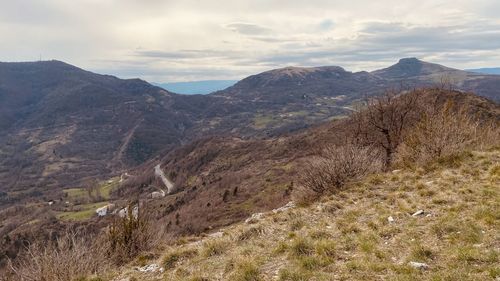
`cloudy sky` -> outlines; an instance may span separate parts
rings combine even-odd
[[[458,68],[470,68],[500,66],[500,1],[492,0],[308,0],[74,0],[0,0],[0,61],[29,61],[41,59],[58,59],[96,72],[116,75],[123,78],[138,77],[154,82],[164,82],[215,79],[236,79],[265,70],[291,65],[302,66],[339,65],[351,71],[371,70],[392,64],[402,57],[414,57]]]

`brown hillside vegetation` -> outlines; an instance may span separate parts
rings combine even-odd
[[[155,218],[168,228],[169,235],[197,233],[228,224],[245,218],[254,213],[279,207],[290,200],[292,192],[301,186],[300,174],[308,166],[312,156],[324,156],[323,149],[351,143],[363,145],[378,155],[384,150],[382,146],[370,143],[355,141],[358,123],[355,118],[336,121],[295,134],[267,140],[244,140],[236,138],[212,138],[196,142],[171,152],[160,161],[162,168],[168,172],[179,188],[179,192],[162,200],[156,200],[148,204]],[[394,151],[402,141],[403,135],[410,133],[422,114],[422,108],[437,110],[448,104],[452,104],[453,109],[450,114],[458,110],[464,110],[478,122],[484,125],[492,120],[497,127],[500,119],[500,110],[498,105],[473,95],[440,90],[418,90],[409,94],[417,96],[419,106],[414,108],[419,114],[413,114],[397,142],[393,144]],[[155,162],[147,165],[135,173],[143,175],[123,185],[120,194],[139,194],[154,191],[149,185],[161,186],[160,182],[152,175]],[[372,140],[379,140],[380,136],[369,128],[365,133]]]
[[[334,198],[341,209],[366,197],[358,212],[373,207],[367,203],[377,204],[380,198],[399,190],[418,193],[414,184],[420,185],[422,176],[439,183],[442,175],[436,171],[451,169],[455,173],[461,173],[461,164],[475,167],[483,154],[489,157],[481,167],[491,172],[481,170],[479,179],[495,174],[498,150],[487,151],[499,143],[499,105],[474,95],[439,89],[414,90],[404,95],[392,95],[369,100],[368,106],[349,118],[335,121],[297,133],[270,139],[251,140],[229,137],[204,139],[174,150],[160,159],[149,162],[130,172],[130,178],[111,194],[111,199],[120,204],[120,198],[139,198],[142,214],[147,214],[148,236],[151,232],[157,248],[179,242],[179,238],[200,235],[245,219],[255,214],[283,206],[292,199],[306,206],[322,198]],[[259,259],[249,262],[227,264],[220,256],[228,250],[223,239],[185,255],[180,254],[166,264],[176,264],[180,260],[197,257],[196,251],[207,261],[221,262],[214,269],[208,280],[233,280],[247,270],[256,278],[269,269]],[[162,251],[153,249],[150,255],[142,250],[149,248],[127,243],[126,257],[114,265],[126,263],[131,260],[132,264],[143,264],[163,255]],[[158,163],[175,185],[177,192],[162,198],[151,199],[150,194],[163,184],[154,175],[154,168]],[[297,259],[304,258],[309,274],[336,263],[316,263],[314,251],[306,247],[304,256],[299,252]],[[414,174],[414,183],[403,185],[408,179],[400,177],[394,179],[395,185],[384,194],[385,182],[397,174],[379,172],[383,170],[403,169],[405,177]],[[427,143],[436,143],[432,147],[439,147],[442,139],[459,139],[464,136],[468,141],[458,141],[450,149],[428,154]],[[444,196],[452,185],[460,182],[438,185],[442,193],[433,191],[419,199],[422,204]],[[316,213],[312,206],[301,210],[308,224],[315,224],[322,220],[318,217],[307,217]],[[397,117],[406,106],[405,99],[415,97],[417,102],[411,108],[411,114],[404,114],[404,123]],[[185,280],[207,268],[187,269],[184,274],[177,273],[179,280]],[[241,241],[266,232],[266,226],[241,235]],[[310,167],[321,173],[311,174],[320,181],[304,182],[304,176]],[[269,239],[258,243],[265,248],[263,259],[271,259],[267,252],[275,241]],[[429,142],[415,141],[415,130],[427,133]],[[109,230],[103,227],[100,241],[107,245],[114,242],[105,238]],[[290,226],[293,232],[302,229],[304,223],[299,220]],[[430,116],[437,117],[433,121],[445,130],[426,125]],[[423,158],[407,158],[410,147]],[[92,218],[90,223],[106,224],[111,218],[100,220]],[[378,122],[373,122],[371,112],[376,104]],[[450,122],[449,116],[457,116],[468,122]],[[353,232],[358,234],[356,227],[362,229],[358,221],[352,221]],[[391,143],[392,154],[388,163],[386,146]],[[122,231],[122,235],[139,235],[133,231]],[[173,275],[154,275],[154,277],[171,279]],[[283,272],[285,280],[309,280],[304,278],[291,279]],[[350,169],[338,170],[346,163],[350,163]],[[120,235],[116,241],[131,241]],[[113,251],[104,253],[113,261]],[[377,196],[371,194],[371,189],[381,191]],[[292,260],[295,265],[294,259],[284,259],[283,265]],[[495,175],[484,182],[497,180]],[[13,264],[19,273],[24,269]],[[280,272],[283,267],[271,265]],[[406,212],[418,205],[409,205]],[[205,261],[193,260],[203,266]],[[280,234],[276,238],[282,240],[286,238]],[[223,273],[218,269],[225,263]],[[378,127],[389,128],[388,133]],[[444,203],[439,206],[444,208],[448,205]],[[142,237],[136,237],[138,241],[143,241]],[[471,181],[479,178],[470,176]],[[349,260],[360,255],[356,253]],[[270,280],[264,274],[263,280]],[[243,272],[235,271],[241,267]],[[357,203],[351,206],[353,211]],[[29,224],[38,225],[36,221]],[[471,154],[466,151],[477,151]]]
[[[188,237],[179,239],[176,245],[168,247],[159,254],[159,258],[149,260],[143,264],[156,263],[164,268],[165,272],[142,273],[128,266],[104,276],[104,280],[181,280],[448,280],[495,280],[500,274],[498,266],[499,260],[500,201],[499,186],[500,149],[481,152],[464,152],[452,160],[440,160],[435,162],[431,171],[420,168],[406,169],[371,176],[362,181],[348,185],[346,189],[324,198],[320,202],[304,208],[295,208],[279,213],[267,212],[256,223],[250,224],[243,223],[222,229],[219,237]],[[424,269],[413,268],[411,262],[425,263]],[[411,215],[419,210],[424,210],[422,215]]]

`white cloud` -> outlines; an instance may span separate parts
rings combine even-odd
[[[95,71],[126,77],[138,77],[157,82],[199,79],[235,79],[271,68],[289,65],[327,65],[336,64],[352,70],[368,70],[387,65],[401,57],[416,56],[455,67],[466,68],[485,66],[500,66],[500,21],[496,13],[500,8],[500,2],[495,0],[422,0],[418,1],[402,0],[355,0],[351,1],[329,0],[255,0],[251,1],[237,0],[202,1],[197,0],[17,0],[0,0],[0,61],[36,60],[40,54],[47,59],[58,59]]]

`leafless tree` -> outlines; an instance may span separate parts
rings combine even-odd
[[[417,119],[420,112],[418,101],[420,90],[415,90],[409,93],[400,95],[395,91],[387,91],[384,95],[367,99],[366,106],[364,109],[354,112],[351,117],[354,124],[354,136],[355,142],[362,146],[369,146],[378,148],[384,152],[384,168],[388,169],[398,146],[401,142],[405,130]]]

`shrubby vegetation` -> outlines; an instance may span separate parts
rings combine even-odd
[[[191,274],[178,266],[193,260],[201,263],[211,259],[225,260],[225,256],[235,254],[235,249],[256,239],[279,231],[288,232],[288,239],[275,247],[273,255],[286,255],[286,259],[293,260],[295,267],[282,269],[277,273],[280,280],[307,280],[318,269],[328,270],[335,260],[356,251],[361,252],[368,262],[355,261],[356,256],[350,256],[354,260],[345,263],[345,267],[352,274],[382,270],[387,273],[392,270],[409,271],[404,265],[394,265],[384,254],[379,244],[381,240],[397,235],[404,231],[387,222],[387,218],[395,208],[399,208],[398,220],[402,220],[405,213],[410,213],[417,208],[412,198],[405,198],[410,191],[418,200],[440,207],[448,203],[446,195],[447,185],[454,185],[458,179],[451,179],[443,184],[442,190],[434,189],[431,181],[420,182],[420,170],[424,171],[437,163],[460,162],[467,157],[478,157],[466,151],[498,146],[500,132],[497,120],[491,119],[487,122],[472,113],[462,104],[455,104],[450,101],[439,101],[423,104],[421,98],[427,94],[427,90],[416,90],[404,95],[398,95],[394,92],[368,100],[365,107],[356,112],[344,123],[348,132],[344,141],[327,143],[301,167],[299,191],[295,190],[299,203],[310,203],[322,196],[341,193],[346,186],[357,188],[362,197],[349,196],[344,193],[341,203],[326,206],[317,212],[327,212],[337,220],[335,228],[325,228],[330,222],[321,222],[321,228],[308,232],[312,221],[302,218],[289,218],[277,217],[275,222],[286,221],[286,227],[271,231],[261,226],[249,228],[229,238],[209,239],[195,247],[173,248],[160,262],[167,271],[177,269],[176,276],[184,281]],[[73,234],[68,234],[45,246],[38,244],[30,245],[24,255],[12,268],[16,276],[23,280],[77,280],[81,277],[98,274],[111,266],[122,265],[133,260],[156,244],[154,228],[143,213],[133,214],[133,205],[129,205],[127,215],[123,218],[117,218],[104,234],[94,240],[87,240]],[[240,257],[225,264],[224,272],[234,280],[262,280],[262,260],[251,255],[253,248],[241,249]],[[358,223],[359,207],[352,207],[353,210],[340,212],[342,216],[337,218],[338,210],[344,208],[343,204],[356,201],[373,208],[372,202],[363,195],[376,196],[388,206],[382,215],[376,214],[366,217],[366,225]],[[428,249],[419,245],[412,245],[408,258],[431,260],[436,258],[437,249]],[[403,167],[411,168],[411,186],[396,173],[370,176],[369,180],[362,180],[371,174]],[[441,239],[458,231],[455,225],[447,226],[444,221],[432,227],[432,235],[439,235]],[[475,253],[460,249],[460,254],[450,253],[452,261],[476,259]],[[481,188],[490,193],[498,174],[498,164],[490,172],[492,176]],[[226,203],[231,197],[229,187],[221,183],[219,201]],[[465,177],[476,177],[481,172],[474,166],[471,171],[459,170]],[[494,212],[489,210],[477,210],[487,214],[488,224],[495,224]],[[395,183],[388,184],[397,194],[385,195],[382,188],[390,181]],[[269,250],[273,242],[268,239],[257,244],[270,244],[256,248]],[[342,241],[338,246],[330,240],[335,236]],[[370,193],[370,187],[377,188],[378,193]],[[150,183],[155,178],[151,178],[140,179]],[[428,200],[437,193],[442,197]],[[488,265],[495,260],[491,258],[484,263]],[[481,239],[472,236],[475,244]],[[423,225],[420,231],[428,231]],[[464,194],[473,192],[464,189]],[[301,214],[305,217],[315,214]],[[236,196],[236,188],[232,196]]]
[[[393,91],[389,91],[385,95],[368,99],[365,106],[354,112],[349,119],[351,135],[346,144],[326,147],[317,156],[312,159],[302,173],[301,182],[302,189],[297,193],[297,199],[305,203],[312,202],[319,196],[333,192],[343,187],[346,183],[356,181],[368,174],[397,167],[410,166],[423,166],[430,167],[431,162],[460,155],[465,151],[472,149],[482,149],[497,145],[500,138],[500,128],[496,119],[484,120],[468,111],[465,104],[456,104],[451,99],[445,102],[439,101],[440,89],[419,89],[400,95]],[[424,96],[437,91],[438,95],[433,100],[425,99]]]
[[[101,273],[110,266],[107,258],[102,251],[102,245],[90,239],[84,235],[71,232],[67,232],[55,241],[44,244],[39,243],[30,245],[25,252],[22,257],[18,259],[15,265],[11,264],[11,268],[17,278],[12,280],[35,281],[56,281],[83,280],[90,275]]]

